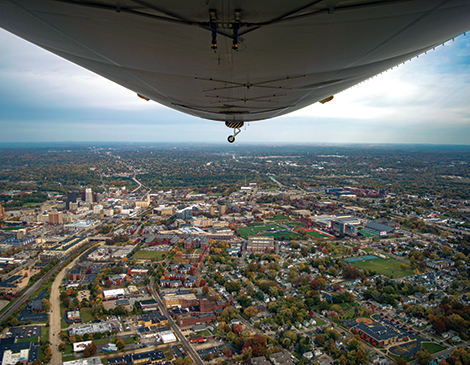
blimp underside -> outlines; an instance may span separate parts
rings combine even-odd
[[[134,91],[141,96],[186,113],[204,118],[221,121],[255,121],[283,115],[329,97],[360,82],[414,57],[470,29],[470,2],[461,0],[400,0],[380,1],[348,0],[344,1],[262,0],[239,1],[221,0],[117,0],[0,0],[0,26],[26,40]]]

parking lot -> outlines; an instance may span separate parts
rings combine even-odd
[[[170,348],[169,348],[171,352],[175,358],[182,358],[184,359],[187,355],[184,351],[181,346],[180,346],[172,345],[174,346],[170,346]]]
[[[19,327],[11,327],[9,333],[12,333],[6,337],[14,337],[17,339],[30,338],[35,337],[39,337],[41,333],[41,326],[23,326]]]

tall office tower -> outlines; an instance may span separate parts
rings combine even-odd
[[[87,188],[85,191],[85,202],[88,203],[93,203],[93,193],[91,188]]]
[[[77,201],[77,193],[74,191],[69,191],[68,193],[67,191],[66,205],[66,209],[70,210],[70,203],[76,203]]]

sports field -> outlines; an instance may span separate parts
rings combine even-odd
[[[326,239],[335,238],[332,236],[315,229],[297,229],[294,231],[299,232],[304,231],[306,234],[314,238],[321,239]]]
[[[358,230],[358,233],[362,234],[364,237],[369,238],[373,237],[377,237],[377,235],[367,232],[363,230]]]
[[[134,254],[133,258],[140,259],[149,259],[156,258],[157,260],[161,260],[163,257],[163,255],[167,255],[168,253],[168,251],[153,251],[143,250],[139,250]]]
[[[367,270],[371,270],[379,274],[382,274],[391,278],[401,277],[413,275],[413,270],[411,270],[409,263],[405,263],[407,268],[404,272],[401,268],[401,266],[404,262],[391,258],[385,259],[381,258],[377,258],[364,261],[360,261],[352,262],[351,264],[356,267],[360,269]]]
[[[266,233],[262,235],[267,236],[271,236],[277,238],[281,237],[287,239],[298,239],[299,237],[299,235],[297,233],[289,231],[280,231],[282,232]]]
[[[285,228],[279,225],[275,224],[269,224],[267,225],[253,225],[246,227],[239,228],[237,229],[241,236],[246,239],[248,237],[253,235],[263,233],[261,234],[268,233],[276,233],[277,231],[281,231],[285,230]]]

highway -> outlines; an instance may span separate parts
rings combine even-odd
[[[197,365],[205,365],[197,353],[192,347],[189,342],[185,337],[180,330],[178,325],[174,321],[172,317],[168,315],[168,312],[163,303],[159,295],[155,290],[153,277],[150,282],[151,293],[153,297],[157,302],[163,315],[165,316],[170,324],[172,329],[182,344],[187,354],[189,354]]]

